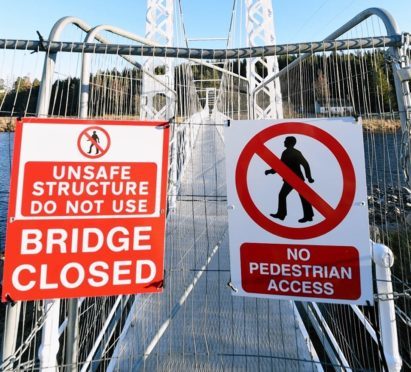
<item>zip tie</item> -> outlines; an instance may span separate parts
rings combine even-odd
[[[16,305],[16,301],[15,301],[11,298],[10,294],[7,293],[5,296],[5,298],[7,301],[7,303],[10,303],[12,307]]]
[[[234,292],[238,292],[238,290],[233,284],[231,281],[231,279],[227,284],[228,287]]]
[[[154,128],[158,129],[165,129],[170,128],[171,122],[172,119],[169,119],[171,120],[166,123],[159,125]]]
[[[36,32],[39,38],[39,50],[45,52],[47,52],[46,43],[43,37],[40,33],[41,32],[37,31]],[[32,54],[37,52],[38,51],[33,51]]]

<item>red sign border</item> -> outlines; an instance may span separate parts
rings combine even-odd
[[[349,156],[341,144],[332,136],[327,132],[316,126],[302,122],[286,122],[284,123],[276,124],[264,129],[252,137],[250,141],[246,144],[238,159],[235,174],[235,181],[238,197],[244,209],[254,222],[267,231],[273,234],[284,238],[293,239],[310,239],[327,233],[339,225],[351,209],[356,190],[356,181],[354,168]],[[290,135],[292,134],[299,134],[311,137],[324,145],[330,150],[337,160],[341,168],[343,176],[343,191],[339,202],[335,210],[335,215],[331,218],[326,219],[317,224],[308,227],[298,228],[283,226],[271,220],[262,213],[261,213],[252,200],[248,186],[247,179],[248,169],[252,158],[255,154],[254,148],[262,144],[275,137],[282,135]]]
[[[8,240],[10,236],[9,229],[10,224],[14,222],[14,217],[16,213],[17,188],[19,180],[19,172],[23,133],[25,125],[37,124],[56,125],[61,124],[99,126],[104,125],[142,126],[157,127],[161,130],[164,130],[163,143],[163,149],[161,179],[160,185],[161,189],[160,194],[160,215],[165,216],[167,197],[167,191],[168,185],[166,181],[168,178],[168,169],[169,165],[168,158],[168,149],[170,133],[168,121],[151,121],[129,120],[115,120],[76,119],[32,118],[25,117],[16,122],[10,184],[9,202],[6,226],[6,236],[4,249],[6,254],[9,245]],[[9,293],[4,292],[4,282],[1,288],[1,301],[6,303]],[[149,290],[145,293],[153,292],[157,293],[162,291],[158,289]],[[163,254],[163,259],[161,271],[163,272],[164,262],[165,257]],[[102,296],[115,295],[117,294],[101,294]],[[37,298],[31,298],[23,300],[37,300]],[[73,296],[65,296],[61,298],[70,298]],[[6,268],[7,262],[5,262],[4,275]],[[125,219],[129,219],[129,216],[124,216]],[[164,216],[164,224],[167,222]],[[46,296],[41,299],[50,298]],[[85,218],[80,218],[76,220],[81,220]],[[16,297],[12,300],[18,300]],[[164,187],[161,186],[166,182]]]

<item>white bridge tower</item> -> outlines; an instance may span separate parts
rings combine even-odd
[[[254,89],[268,76],[270,76],[279,71],[277,56],[270,56],[270,57],[247,59],[247,74],[250,84],[251,101],[250,103],[253,108],[255,119],[272,118],[283,118],[283,113],[281,92],[279,79],[275,79],[274,81],[268,84],[254,95]],[[245,0],[246,6],[246,20],[247,46],[250,47],[266,45],[274,45],[276,42],[274,28],[274,24],[272,4],[272,0]]]
[[[141,119],[169,119],[174,116],[176,99],[174,87],[174,79],[173,62],[171,58],[164,58],[148,57],[143,66],[144,72],[142,82],[142,91],[140,111],[140,115]],[[174,20],[174,0],[147,0],[146,34],[146,38],[152,41],[154,45],[167,46],[173,46],[174,36],[173,24]]]

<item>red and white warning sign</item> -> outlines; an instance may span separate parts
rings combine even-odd
[[[372,300],[371,259],[369,244],[368,214],[362,132],[362,124],[350,118],[335,119],[321,119],[262,121],[235,121],[225,129],[227,182],[229,213],[230,254],[232,283],[238,290],[237,295],[282,298],[323,302],[363,304]]]
[[[25,300],[113,295],[162,291],[167,177],[169,130],[164,122],[68,120],[62,119],[23,119],[16,128],[7,231],[2,299]]]

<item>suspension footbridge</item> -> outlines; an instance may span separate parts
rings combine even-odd
[[[272,2],[267,0],[234,1],[230,32],[224,49],[189,48],[184,26],[181,2],[172,0],[148,0],[146,33],[143,37],[113,25],[90,25],[82,19],[70,16],[58,20],[48,36],[33,40],[0,39],[0,120],[6,131],[0,134],[0,252],[4,251],[10,188],[14,139],[14,127],[22,120],[56,120],[56,126],[76,120],[93,120],[92,124],[135,120],[159,124],[170,132],[166,165],[168,176],[165,215],[166,223],[163,279],[156,285],[163,293],[138,293],[109,296],[19,301],[3,293],[6,303],[2,304],[0,318],[2,370],[160,371],[201,370],[317,371],[326,370],[406,370],[411,368],[410,339],[410,265],[409,232],[411,209],[410,154],[409,137],[411,120],[410,69],[410,34],[401,31],[390,13],[378,8],[366,9],[322,40],[276,46]],[[362,123],[366,174],[370,247],[373,260],[372,292],[373,304],[311,302],[306,297],[298,300],[238,296],[237,284],[230,271],[230,246],[228,212],[236,207],[228,204],[226,149],[226,130],[234,121],[247,120],[252,126],[261,120],[334,120],[339,118]],[[89,136],[88,141],[103,153],[107,146],[100,131],[100,139]],[[243,45],[234,45],[234,36],[244,26],[246,38]],[[70,30],[76,30],[79,39],[64,39]],[[31,68],[35,81],[19,73]]]

